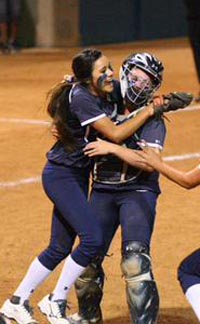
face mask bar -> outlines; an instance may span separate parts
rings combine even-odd
[[[126,67],[120,69],[120,80],[122,96],[130,103],[134,105],[136,107],[134,108],[139,108],[146,104],[152,97],[157,88],[157,86],[153,84],[151,78],[147,76],[146,78],[140,77],[142,76],[137,76],[136,72],[133,70],[137,69],[137,66],[133,67],[130,70],[128,66],[124,66]]]

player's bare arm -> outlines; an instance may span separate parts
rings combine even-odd
[[[154,115],[154,108],[153,104],[151,104],[143,109],[140,113],[133,118],[130,119],[125,123],[118,125],[116,125],[107,117],[102,118],[92,123],[92,125],[96,130],[102,134],[107,138],[112,141],[116,143],[120,143],[124,140],[129,137],[139,129],[144,123],[148,118]]]
[[[102,134],[107,138],[112,141],[119,144],[124,140],[129,137],[139,129],[148,119],[148,118],[158,114],[162,114],[165,112],[187,107],[191,102],[193,98],[191,94],[185,93],[172,93],[168,95],[158,95],[153,97],[152,103],[147,106],[143,107],[133,118],[131,118],[124,123],[119,125],[116,125],[107,117],[102,118],[91,124],[96,130]]]
[[[159,170],[157,167],[157,170],[170,180],[176,183],[182,187],[186,189],[190,189],[194,188],[200,184],[200,167],[198,166],[193,169],[190,171],[186,172],[178,170],[171,166],[167,164],[161,160],[159,166]]]
[[[150,166],[158,171],[170,180],[174,182],[182,187],[186,189],[190,189],[194,188],[200,184],[200,165],[196,166],[196,167],[189,171],[182,171],[175,168],[171,166],[166,163],[156,154],[146,146],[143,146],[143,151],[139,151],[134,154],[136,154],[141,158],[143,158],[146,163]]]
[[[131,165],[149,172],[152,172],[154,169],[146,163],[144,159],[135,153],[136,151],[132,150],[120,145],[112,143],[109,142],[104,140],[98,139],[97,141],[87,144],[84,150],[85,155],[89,156],[90,157],[94,157],[100,155],[104,155],[111,154],[115,155],[122,160]],[[157,154],[159,154],[158,150],[156,150]]]

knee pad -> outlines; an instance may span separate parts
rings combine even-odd
[[[125,280],[131,284],[131,282],[141,281],[146,280],[152,280],[153,278],[151,268],[151,259],[149,255],[149,248],[145,245],[141,243],[136,241],[132,241],[127,244],[123,247],[122,254],[122,258],[121,265],[122,273],[125,278]]]
[[[102,314],[100,304],[102,299],[103,293],[104,277],[104,273],[101,264],[96,263],[92,262],[86,269],[83,273],[77,280],[75,284],[76,295],[78,299],[79,311],[80,316],[85,320],[91,320],[95,323],[102,320]]]
[[[144,244],[140,242],[133,241],[128,243],[123,247],[122,254],[121,269],[126,282],[126,288],[127,300],[131,315],[133,323],[141,324],[145,324],[147,323],[151,324],[156,323],[158,314],[159,304],[159,297],[155,281],[154,280],[151,267],[151,259],[149,253],[149,248]]]

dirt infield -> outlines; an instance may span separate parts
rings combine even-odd
[[[48,120],[45,110],[45,100],[47,91],[67,73],[70,73],[70,62],[72,55],[76,53],[78,49],[74,48],[60,51],[49,51],[25,50],[18,54],[10,56],[0,56],[0,136],[1,140],[0,153],[0,208],[1,212],[0,241],[1,250],[0,267],[0,305],[12,293],[22,278],[30,262],[48,243],[51,218],[51,205],[44,193],[39,178],[45,159],[45,154],[53,142],[48,130],[48,125],[42,122]],[[182,258],[200,246],[199,235],[200,231],[199,210],[199,188],[189,191],[182,189],[161,177],[162,194],[159,200],[157,211],[157,219],[152,242],[152,252],[154,272],[159,288],[161,305],[159,324],[194,324],[198,322],[183,295],[176,278],[176,270]],[[187,40],[165,41],[117,45],[100,47],[111,58],[116,72],[124,57],[133,51],[149,51],[157,55],[163,62],[166,68],[164,82],[160,92],[165,93],[172,91],[186,91],[195,92],[198,88],[192,54]],[[125,299],[124,284],[120,270],[120,232],[118,232],[110,249],[111,257],[105,259],[105,266],[106,278],[103,305],[105,324],[121,324],[130,323]],[[199,116],[200,110],[194,110],[169,114],[170,122],[166,122],[168,134],[164,156],[175,156],[200,152],[199,136],[200,120]],[[36,306],[38,301],[53,288],[60,270],[60,266],[52,275],[35,293],[32,299],[32,304],[35,308],[35,315],[41,324],[46,322],[45,318],[39,313]],[[185,170],[194,166],[198,160],[190,158],[169,163]],[[74,291],[70,294],[71,312],[75,311],[77,307]]]

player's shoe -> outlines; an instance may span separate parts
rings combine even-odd
[[[20,297],[14,296],[10,299],[6,300],[2,307],[0,309],[0,313],[4,315],[6,318],[14,320],[19,324],[38,324],[38,323],[33,317],[33,311],[29,304],[29,301],[27,300],[22,303],[20,301]]]
[[[61,300],[51,301],[51,295],[46,295],[38,304],[38,306],[41,312],[47,317],[48,321],[52,324],[71,324],[70,321],[70,320],[66,315],[66,310],[67,304],[66,300]]]
[[[103,321],[101,315],[100,317],[96,317],[89,319],[85,319],[77,313],[74,314],[69,317],[70,319],[70,323],[73,324],[103,324]]]

